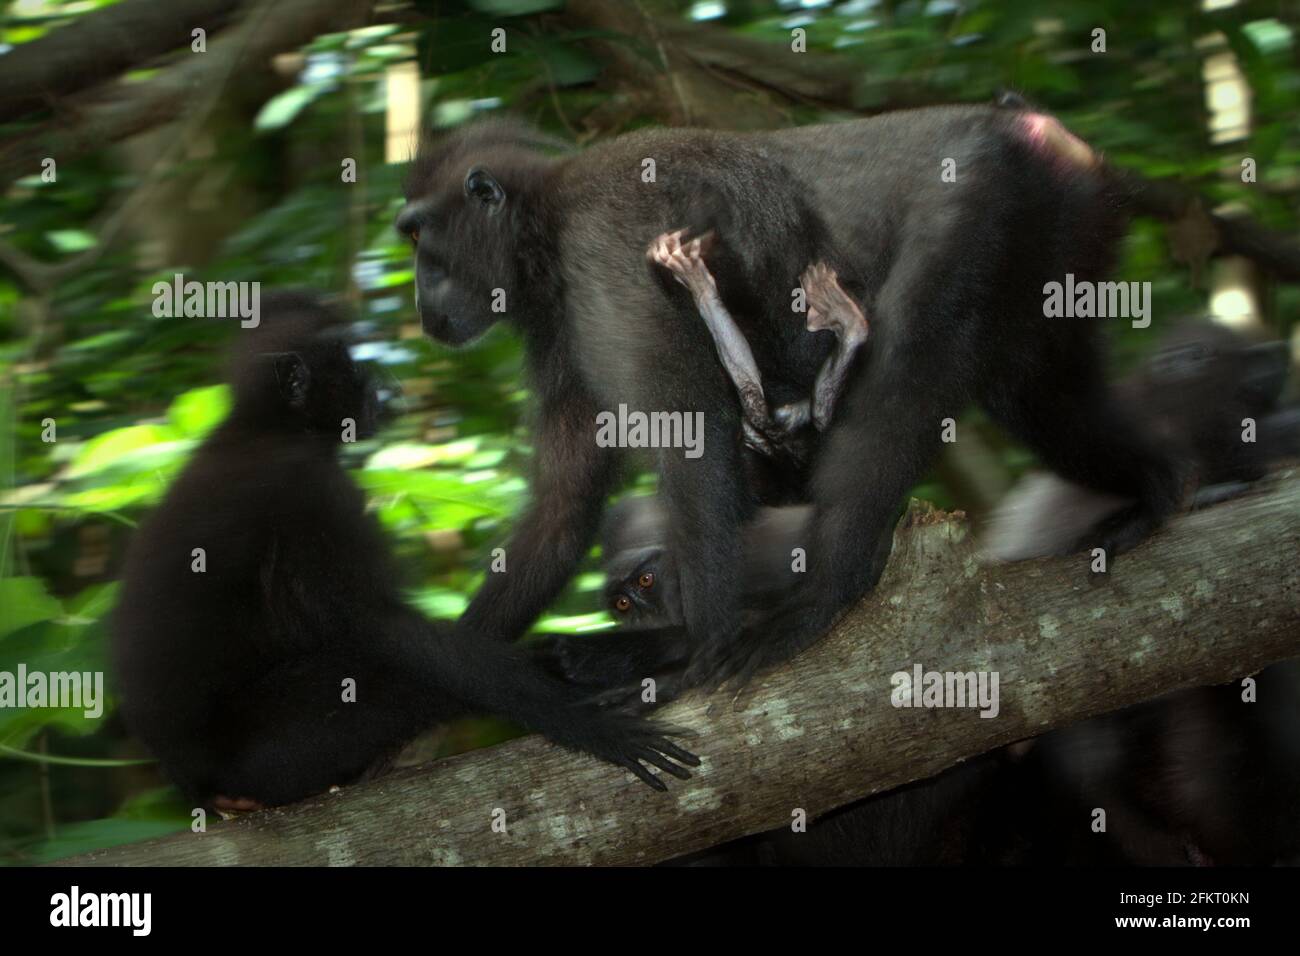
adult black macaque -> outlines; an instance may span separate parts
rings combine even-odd
[[[547,155],[534,134],[509,125],[472,126],[428,147],[413,167],[397,229],[415,239],[420,316],[427,333],[450,344],[467,343],[504,314],[523,334],[537,409],[534,498],[508,546],[509,571],[489,576],[462,621],[502,640],[517,638],[568,581],[596,532],[616,471],[616,452],[596,444],[596,414],[618,408],[704,413],[705,454],[695,460],[663,448],[655,459],[671,521],[686,629],[695,645],[686,682],[715,684],[789,657],[824,634],[835,618],[879,579],[905,492],[923,475],[941,444],[942,421],[976,401],[1057,471],[1083,484],[1133,499],[1081,543],[1114,551],[1133,545],[1169,513],[1180,483],[1174,466],[1116,405],[1106,387],[1097,321],[1044,318],[1044,287],[1051,282],[1099,280],[1124,225],[1096,155],[1051,118],[1034,112],[975,106],[901,112],[849,123],[749,134],[688,130],[643,130],[571,155]],[[741,626],[741,527],[755,505],[742,463],[742,410],[689,294],[644,262],[652,238],[682,228],[701,235],[724,217],[718,258],[709,263],[723,300],[753,352],[769,401],[778,406],[807,397],[834,342],[790,319],[791,294],[808,264],[825,261],[872,320],[872,346],[850,372],[829,428],[817,438],[811,481],[814,514],[808,538],[808,571],[775,613],[750,629]],[[654,159],[655,182],[643,182],[647,159]]]
[[[643,763],[682,778],[699,760],[667,741],[649,721],[585,702],[586,693],[546,675],[523,648],[483,641],[455,625],[432,622],[402,601],[380,529],[336,456],[346,427],[363,437],[375,426],[376,394],[363,370],[352,361],[337,317],[316,299],[300,293],[264,297],[262,324],[241,333],[233,368],[234,406],[229,418],[207,439],[137,535],[126,563],[121,600],[113,624],[113,648],[125,719],[188,797],[236,809],[281,804],[357,779],[422,730],[469,713],[495,713],[563,744],[624,767],[653,787],[665,786]],[[355,700],[344,700],[348,680],[354,681]]]

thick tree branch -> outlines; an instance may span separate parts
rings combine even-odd
[[[623,34],[633,39],[654,40],[659,59],[638,56],[631,45],[600,41],[601,52],[621,90],[646,91],[635,103],[639,113],[650,113],[669,126],[687,123],[719,128],[768,127],[787,124],[784,103],[814,104],[823,108],[858,112],[863,85],[880,79],[864,74],[857,60],[823,52],[812,54],[794,53],[789,46],[736,35],[705,23],[692,23],[677,16],[641,17],[634,5],[613,5],[596,0],[568,0],[564,16],[569,25]],[[1246,256],[1284,282],[1300,282],[1300,244],[1294,235],[1268,228],[1245,214],[1204,213],[1203,228],[1208,231],[1209,254]],[[1122,183],[1125,202],[1134,213],[1173,222],[1183,219],[1203,201],[1195,191],[1172,180],[1152,180],[1135,171],[1114,167]],[[888,100],[890,110],[924,104],[894,91],[879,91],[873,101]],[[760,102],[751,97],[742,109],[736,88],[762,94]]]
[[[1215,253],[1244,256],[1287,283],[1300,281],[1300,244],[1292,235],[1264,226],[1242,212],[1234,214],[1203,212],[1206,227],[1211,230]],[[1131,170],[1116,170],[1126,190],[1128,204],[1135,213],[1175,222],[1190,214],[1196,215],[1203,200],[1198,194],[1174,181],[1149,179]]]
[[[693,779],[659,795],[595,760],[569,755],[534,736],[211,828],[67,860],[71,864],[649,864],[787,823],[796,806],[815,814],[938,772],[972,755],[1180,688],[1236,679],[1300,652],[1300,471],[1294,467],[1263,482],[1249,496],[1182,517],[1094,581],[1084,556],[991,567],[981,566],[968,527],[961,518],[914,508],[896,536],[895,552],[880,586],[839,624],[831,636],[791,665],[765,676],[734,701],[730,694],[691,695],[665,709],[664,719],[695,729],[704,765]],[[891,674],[916,666],[939,671],[994,670],[1000,675],[1000,713],[988,720],[969,709],[896,709],[890,704]],[[493,832],[493,812],[504,810],[507,833]]]
[[[210,34],[223,25],[242,0],[229,0],[124,0],[118,3],[89,12],[31,42],[22,44],[0,57],[0,121],[9,120],[51,104],[56,98],[111,78],[125,70],[167,52],[190,44],[193,28],[203,28]]]
[[[862,72],[859,66],[847,58],[821,53],[810,55],[793,52],[788,46],[739,36],[710,24],[686,21],[677,15],[656,16],[666,5],[645,2],[613,4],[600,0],[567,0],[561,20],[572,29],[626,37],[623,43],[600,38],[589,41],[598,51],[617,90],[634,100],[632,115],[654,115],[669,125],[689,124],[719,128],[759,128],[789,124],[787,102],[829,105],[851,102]]]
[[[179,61],[143,82],[118,82],[90,92],[75,104],[75,120],[56,119],[6,141],[0,148],[0,183],[40,171],[40,160],[49,156],[61,161],[100,149],[108,144],[181,117],[212,88],[235,70],[263,67],[274,54],[294,49],[325,33],[353,28],[365,24],[371,0],[266,0],[250,5],[241,22],[210,42],[206,53],[184,53]]]

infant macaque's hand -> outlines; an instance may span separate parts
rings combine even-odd
[[[697,302],[718,294],[716,282],[703,259],[704,252],[711,241],[712,233],[707,233],[683,244],[681,240],[686,233],[684,229],[662,234],[651,242],[647,250],[647,258],[668,270],[676,280],[687,288]]]

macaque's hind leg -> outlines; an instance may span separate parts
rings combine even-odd
[[[993,389],[983,404],[991,416],[1037,453],[1043,463],[1064,478],[1101,492],[1129,499],[1132,503],[1108,515],[1079,541],[1073,550],[1090,550],[1100,546],[1109,557],[1129,549],[1158,527],[1182,498],[1183,470],[1158,441],[1140,427],[1141,410],[1129,409],[1106,384],[1099,359],[1080,346],[1071,357],[1071,366],[1049,376],[1039,375],[1005,380]]]
[[[747,444],[767,456],[775,453],[769,436],[776,431],[770,418],[758,367],[745,337],[722,303],[715,280],[702,257],[711,233],[682,244],[683,229],[661,235],[651,242],[646,254],[650,261],[664,268],[689,291],[713,339],[721,361],[738,392],[744,417],[744,431]]]
[[[826,430],[854,355],[867,338],[868,324],[864,313],[838,282],[835,271],[823,262],[808,267],[801,277],[801,284],[808,298],[807,325],[808,331],[831,330],[837,335],[837,348],[827,359],[816,379],[810,416],[818,430]],[[783,417],[778,409],[778,422]]]

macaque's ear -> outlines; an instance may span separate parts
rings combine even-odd
[[[472,167],[467,175],[464,184],[465,195],[470,198],[479,200],[492,211],[500,207],[506,198],[504,190],[491,173],[481,167]]]
[[[310,371],[301,354],[297,352],[270,353],[267,357],[273,364],[274,372],[281,396],[290,407],[301,408],[305,406],[310,383]]]

